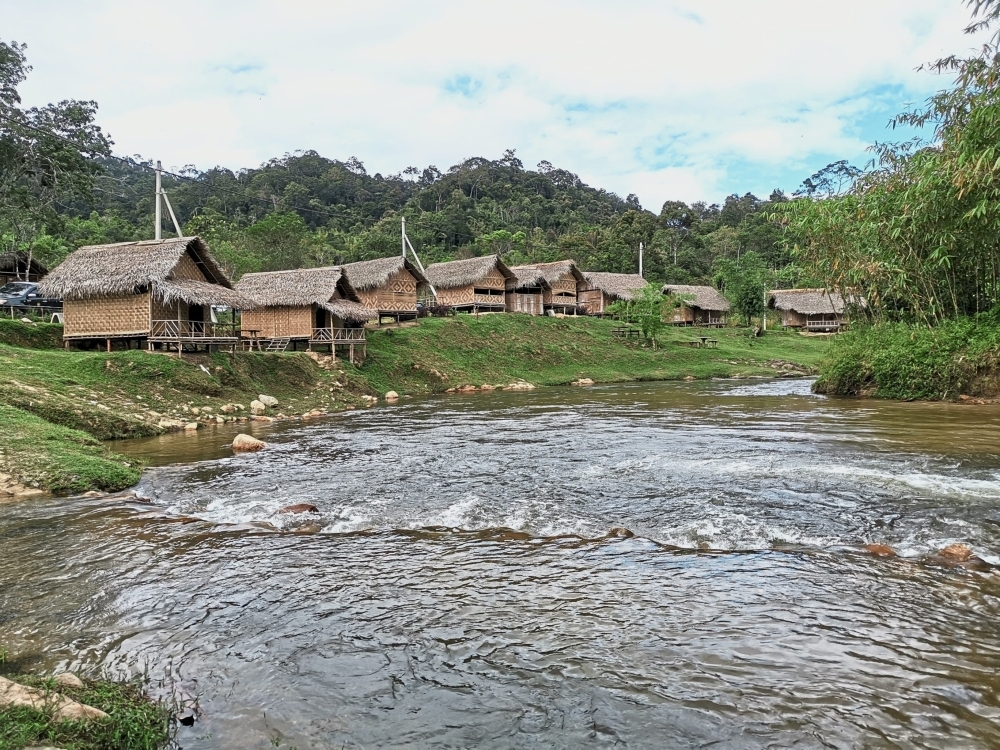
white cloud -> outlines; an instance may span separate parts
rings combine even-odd
[[[512,147],[529,166],[542,159],[579,173],[588,183],[626,194],[634,191],[654,211],[665,199],[718,200],[729,192],[768,191],[781,179],[787,188],[831,158],[858,158],[868,141],[882,135],[869,121],[874,102],[892,112],[940,87],[944,82],[913,69],[922,62],[973,46],[961,33],[969,14],[960,0],[846,0],[824,4],[787,0],[625,0],[614,4],[592,0],[508,0],[398,2],[178,0],[172,2],[39,0],[0,0],[5,38],[27,42],[34,71],[22,92],[34,105],[68,97],[98,100],[101,120],[116,141],[119,152],[158,158],[170,165],[248,167],[288,151],[311,148],[333,158],[360,157],[372,172],[394,173],[410,165],[447,167],[472,154],[493,157]]]

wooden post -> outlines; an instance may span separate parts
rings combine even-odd
[[[110,338],[106,338],[106,350],[107,352],[111,352],[111,340]]]
[[[154,236],[155,240],[162,240],[162,231],[161,227],[162,221],[161,192],[162,194],[161,175],[161,163],[157,160],[155,171],[155,221]]]

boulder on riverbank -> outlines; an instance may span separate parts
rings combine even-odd
[[[278,400],[271,396],[264,394],[260,394],[257,400],[263,404],[267,407],[274,407],[278,406]]]
[[[253,400],[250,405],[250,410],[253,415],[262,415],[266,410],[266,405],[262,402],[258,400]]]
[[[234,439],[232,445],[232,450],[236,453],[256,452],[266,448],[268,444],[245,433],[240,433]]]
[[[389,390],[385,395],[385,400],[388,402],[394,402],[399,400],[399,394],[393,390]]]
[[[54,719],[61,721],[85,721],[108,718],[108,714],[96,708],[80,703],[57,693],[51,693],[22,685],[16,682],[0,677],[0,707],[23,707],[39,710],[52,710]]]

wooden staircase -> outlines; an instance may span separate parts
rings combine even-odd
[[[267,341],[266,352],[285,352],[290,343],[290,338],[284,337],[286,338],[272,338]]]

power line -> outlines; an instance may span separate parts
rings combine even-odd
[[[273,202],[267,199],[252,195],[220,185],[207,183],[186,175],[182,175],[161,169],[161,173],[177,179],[193,183],[210,191],[225,192],[247,201],[257,201],[273,208]],[[0,121],[6,121],[64,142],[77,148],[80,146],[68,138],[57,133],[22,122],[16,121],[8,116],[0,114]],[[337,212],[311,207],[288,205],[287,207],[292,210],[324,215],[333,218],[350,217],[345,211]],[[111,159],[135,167],[155,172],[155,168],[150,165],[138,162],[128,157],[124,157],[108,154],[100,157]],[[366,217],[354,217],[366,222],[372,220]]]

